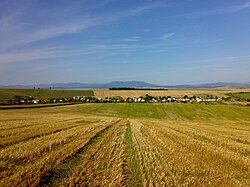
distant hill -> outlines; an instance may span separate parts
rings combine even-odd
[[[99,84],[93,84],[75,83],[63,83],[45,84],[26,85],[10,85],[4,86],[6,85],[0,85],[1,88],[58,88],[56,89],[64,88],[68,89],[73,88],[95,88],[106,89],[116,87],[140,87],[138,88],[147,87],[161,87],[161,86],[144,82],[142,81],[112,81],[114,82]]]
[[[197,86],[200,87],[205,88],[209,88],[224,87],[250,87],[250,82],[248,83],[243,83],[227,82],[217,82],[219,83],[215,83],[203,84]]]
[[[127,87],[134,87],[138,88],[153,87],[161,87],[161,86],[153,84],[148,83],[141,81],[115,81],[108,83],[104,84],[92,85],[95,89],[95,87],[98,88],[110,88]]]
[[[243,83],[227,82],[218,82],[216,83],[209,83],[205,84],[189,85],[183,85],[169,86],[169,88],[212,88],[227,87],[250,87],[250,83]]]
[[[191,85],[185,84],[187,85],[176,85],[172,86],[168,85],[161,85],[151,84],[146,82],[140,81],[112,81],[114,82],[99,84],[87,84],[75,82],[71,83],[63,83],[45,84],[25,85],[0,85],[1,88],[42,88],[63,89],[71,89],[75,88],[82,89],[102,89],[115,88],[119,88],[124,87],[129,88],[207,88],[228,87],[250,87],[250,82],[248,83],[223,82],[211,83],[205,84]]]
[[[84,88],[88,86],[88,84],[78,83],[54,83],[50,84],[40,84],[24,85],[0,85],[1,88],[42,88],[46,89],[53,88]]]

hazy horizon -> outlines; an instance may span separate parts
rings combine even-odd
[[[76,84],[89,85],[95,86],[93,85],[102,85],[118,83],[124,83],[129,84],[129,83],[133,84],[133,82],[139,83],[139,82],[143,84],[143,83],[150,84],[156,86],[185,86],[183,85],[190,86],[196,86],[209,85],[213,85],[213,87],[217,87],[214,85],[221,84],[235,85],[235,84],[239,86],[242,85],[246,86],[250,86],[250,82],[208,82],[192,84],[192,83],[174,84],[157,84],[152,82],[138,81],[134,80],[126,81],[117,80],[119,81],[101,82],[92,83],[84,82],[60,82],[48,83],[30,84],[18,84],[0,85],[0,86],[4,86],[7,88],[12,88],[11,86],[22,86],[26,87],[33,86],[37,86],[48,85],[54,87],[52,86],[61,85],[72,85]],[[125,86],[121,85],[118,87],[127,87]],[[13,88],[17,88],[18,87],[13,87]],[[68,87],[71,88],[75,88],[73,87]],[[116,85],[115,87],[117,87]],[[130,85],[129,87],[131,87]],[[133,85],[132,87],[134,87]],[[96,88],[98,88],[97,86]]]
[[[180,0],[156,1],[150,0],[142,1],[96,0],[92,1],[78,0],[74,1],[64,0],[23,0],[17,1],[1,0],[0,5],[0,85],[15,85],[20,84],[24,85],[75,82],[88,83],[105,83],[113,81],[143,81],[154,84],[163,85],[198,84],[220,82],[250,82],[250,24],[249,20],[250,14],[250,0],[231,0],[209,1],[190,0],[184,1]]]

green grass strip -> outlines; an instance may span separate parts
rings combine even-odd
[[[127,128],[125,137],[126,141],[125,154],[126,152],[126,167],[127,181],[126,186],[142,186],[142,180],[138,157],[136,148],[135,147],[132,136],[132,131],[131,126],[129,120],[127,123]]]
[[[51,168],[47,173],[42,176],[40,181],[39,186],[57,186],[59,185],[70,176],[71,172],[73,171],[75,167],[82,163],[83,159],[82,161],[81,155],[101,140],[105,135],[108,130],[116,124],[120,122],[120,120],[119,120],[112,123],[102,130],[100,131],[89,140],[85,146],[78,150],[72,155],[68,158],[60,165],[58,165],[54,163],[49,163],[51,164]]]

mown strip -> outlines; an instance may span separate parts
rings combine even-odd
[[[14,144],[23,142],[28,141],[34,139],[38,137],[41,137],[67,130],[80,126],[88,124],[94,123],[97,121],[91,122],[87,122],[82,120],[78,122],[80,123],[75,122],[73,122],[77,124],[73,125],[73,124],[68,125],[65,127],[61,126],[63,127],[57,126],[59,127],[54,127],[54,129],[48,129],[47,131],[45,130],[44,132],[40,133],[40,131],[32,131],[28,133],[24,132],[22,132],[22,135],[16,134],[18,135],[11,135],[3,137],[2,138],[0,134],[1,141],[0,144],[0,148],[6,147]],[[27,131],[29,130],[28,128]]]
[[[60,146],[53,150],[53,146],[51,151],[35,160],[35,162],[25,164],[24,166],[19,166],[12,172],[7,174],[7,175],[3,173],[3,177],[0,181],[0,186],[34,186],[39,185],[40,179],[45,174],[49,171],[53,169],[53,167],[59,166],[64,163],[65,160],[73,155],[80,149],[85,146],[88,141],[100,131],[107,127],[111,122],[110,120],[102,123],[97,123],[94,128],[88,127],[90,128],[83,128],[86,129],[79,133],[79,132],[75,130],[74,141],[70,141],[65,144],[65,146]],[[27,149],[28,153],[29,153],[30,148]],[[36,145],[34,142],[32,146]],[[109,124],[105,123],[109,121]],[[55,141],[59,141],[56,138]],[[65,137],[60,137],[63,139]],[[48,146],[43,146],[46,147]]]
[[[127,123],[127,128],[125,137],[126,141],[125,153],[126,155],[126,164],[125,168],[126,176],[126,186],[142,186],[142,181],[141,174],[138,157],[137,155],[137,151],[134,144],[132,135],[132,131],[131,126],[129,120]]]
[[[29,127],[39,125],[46,124],[46,125],[59,123],[64,122],[69,122],[73,120],[82,119],[80,118],[71,118],[73,119],[60,120],[56,121],[50,120],[43,121],[39,121],[39,123],[35,122],[31,123],[29,121],[28,124],[24,124],[27,122],[21,124],[21,125],[19,124],[17,125],[15,124],[14,128],[13,125],[8,124],[1,125],[0,130],[1,131],[11,130],[25,128],[25,127]],[[19,120],[6,120],[9,121],[14,122]],[[24,119],[27,120],[29,119]],[[86,122],[88,122],[87,120]]]
[[[127,120],[123,120],[117,124],[105,134],[105,136],[85,153],[81,155],[81,162],[73,171],[69,177],[60,184],[62,186],[124,186],[125,176],[124,168],[125,164],[125,142],[126,124]]]
[[[72,155],[64,161],[61,165],[52,167],[52,169],[47,171],[47,173],[42,176],[41,177],[39,184],[39,186],[56,186],[62,182],[60,181],[62,181],[69,177],[73,169],[80,164],[81,160],[81,155],[97,143],[104,137],[108,130],[121,121],[122,120],[119,120],[112,123],[102,130],[100,131],[91,138],[89,140],[83,147],[78,150]]]

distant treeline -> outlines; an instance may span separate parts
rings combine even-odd
[[[161,88],[135,88],[131,87],[133,88],[129,87],[112,87],[114,88],[109,88],[109,90],[167,90],[169,89]]]

